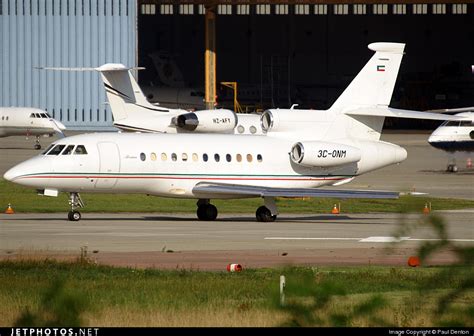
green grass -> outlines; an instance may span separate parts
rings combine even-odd
[[[441,198],[403,196],[395,200],[355,199],[343,200],[322,198],[298,199],[277,199],[277,204],[281,213],[329,213],[336,202],[341,204],[342,212],[349,213],[390,212],[410,211],[421,212],[426,202],[431,202],[433,210],[440,210],[474,208],[474,200],[466,200]],[[167,198],[142,195],[118,194],[85,194],[80,194],[87,206],[80,211],[87,212],[145,212],[192,213],[196,212],[196,200]],[[17,185],[0,178],[0,206],[5,208],[10,203],[16,212],[64,212],[69,210],[67,194],[62,193],[57,197],[38,196],[35,190]],[[263,203],[261,199],[245,199],[241,200],[212,200],[221,213],[252,213]]]
[[[456,288],[462,280],[458,272],[451,272],[451,277],[438,282],[427,292],[419,292],[424,284],[446,271],[446,267],[420,268],[380,267],[335,267],[245,270],[241,273],[147,270],[98,266],[82,262],[69,262],[41,261],[0,261],[0,326],[11,326],[25,310],[36,312],[57,305],[61,298],[49,299],[47,307],[43,309],[45,293],[51,293],[52,284],[60,278],[64,284],[63,295],[67,296],[66,304],[72,298],[80,299],[86,309],[81,319],[85,325],[115,325],[120,326],[143,325],[167,326],[218,325],[252,325],[275,326],[286,323],[291,317],[291,311],[278,307],[279,274],[286,274],[288,289],[300,277],[310,276],[312,289],[320,292],[329,284],[340,294],[327,293],[332,299],[319,315],[323,325],[330,324],[330,316],[341,311],[351,311],[358,305],[367,301],[375,295],[382,296],[387,304],[373,314],[385,320],[387,325],[423,325],[430,326],[441,325],[443,320],[431,314],[435,299],[452,288]],[[467,323],[462,318],[474,299],[472,291],[456,299],[453,308],[458,319]],[[349,325],[378,325],[369,313],[367,317],[357,317]],[[410,316],[415,301],[417,312]],[[290,291],[286,299],[293,300]],[[67,305],[60,309],[67,310]],[[448,311],[444,316],[450,316]],[[51,313],[44,314],[50,317]]]

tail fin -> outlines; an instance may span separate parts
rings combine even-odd
[[[98,68],[95,68],[101,75],[114,119],[115,121],[127,118],[129,112],[143,111],[143,109],[161,112],[168,112],[168,109],[156,107],[148,102],[130,70],[144,68],[128,68],[121,64],[109,64],[111,63],[102,65]]]
[[[390,102],[403,55],[405,44],[401,43],[393,43],[380,42],[371,44],[367,47],[376,52],[372,57],[332,106],[331,109],[345,109],[346,107],[353,108],[371,106],[388,106]]]

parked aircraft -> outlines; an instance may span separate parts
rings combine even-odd
[[[46,111],[37,108],[21,107],[0,107],[0,137],[4,137],[17,135],[34,136],[36,137],[34,148],[37,149],[41,149],[41,145],[39,139],[40,135],[47,136],[51,136],[56,133],[60,134],[63,138],[64,135],[62,131],[67,128],[60,122],[50,117]]]
[[[113,125],[121,130],[128,131],[151,133],[157,132],[168,133],[208,133],[263,134],[260,124],[260,114],[237,114],[229,109],[200,110],[192,112],[181,109],[175,109],[149,103],[132,74],[131,70],[139,70],[144,68],[128,68],[121,64],[112,64],[108,63],[96,68],[67,68],[49,67],[40,69],[74,71],[96,71],[100,72],[113,116]]]
[[[452,172],[457,172],[458,170],[454,156],[454,152],[474,152],[474,111],[474,107],[469,107],[467,108],[437,110],[438,112],[447,113],[456,113],[455,115],[459,117],[464,117],[464,120],[454,121],[446,121],[439,126],[429,137],[428,142],[434,147],[448,152],[453,154],[447,166],[447,171]]]
[[[404,161],[408,154],[403,147],[379,140],[385,116],[445,120],[458,120],[458,117],[388,108],[403,55],[404,43],[373,43],[368,46],[375,54],[331,107],[326,111],[286,109],[268,109],[262,116],[262,124],[267,132],[265,136],[221,134],[177,134],[103,133],[78,135],[56,141],[42,154],[17,165],[5,173],[4,179],[40,190],[44,195],[57,196],[59,192],[69,192],[71,209],[68,219],[76,222],[82,215],[75,209],[83,205],[78,192],[123,193],[140,193],[159,196],[197,199],[197,217],[201,220],[214,220],[217,216],[217,209],[209,200],[257,197],[263,198],[265,204],[256,210],[257,221],[274,221],[278,213],[274,197],[295,197],[300,196],[350,198],[397,198],[399,193],[386,191],[342,190],[316,189],[321,186],[342,185],[362,174]],[[121,89],[114,97],[130,93]]]

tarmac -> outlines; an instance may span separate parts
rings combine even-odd
[[[243,267],[269,267],[289,265],[405,265],[409,256],[416,255],[418,248],[423,244],[436,242],[438,238],[426,223],[420,226],[427,216],[421,213],[408,216],[397,214],[355,214],[325,215],[303,214],[293,215],[281,214],[274,223],[260,223],[255,221],[253,214],[221,214],[216,222],[197,221],[194,214],[139,214],[133,213],[107,214],[84,213],[81,222],[70,222],[66,220],[67,203],[64,213],[0,215],[0,259],[18,259],[45,258],[74,259],[82,256],[95,263],[143,268],[148,267],[223,270],[228,263],[240,263]],[[345,189],[369,189],[426,192],[435,197],[448,197],[474,199],[474,170],[464,168],[466,155],[458,157],[459,173],[446,173],[445,169],[449,156],[444,152],[434,149],[427,143],[428,133],[389,133],[382,136],[383,140],[401,145],[408,150],[408,159],[399,165],[390,166],[357,178],[353,182],[339,187]],[[474,210],[436,212],[446,221],[451,246],[424,262],[428,265],[445,264],[455,261],[454,246],[474,244],[474,232],[473,228]],[[14,165],[38,153],[32,149],[35,138],[11,137],[0,139],[0,174]],[[401,229],[401,222],[417,228],[412,232],[403,232],[401,240],[396,238]],[[41,138],[43,149],[57,138]]]

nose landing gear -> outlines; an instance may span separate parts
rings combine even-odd
[[[42,148],[39,140],[39,136],[37,134],[34,147],[35,150],[38,150]]]
[[[84,207],[84,204],[79,194],[80,193],[73,192],[71,193],[70,194],[69,200],[69,204],[71,207],[71,211],[69,211],[68,216],[68,220],[71,221],[79,221],[81,218],[81,214],[79,211],[75,210],[75,208],[80,207]]]

